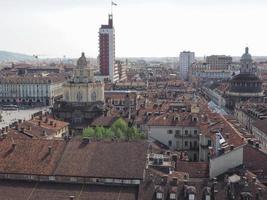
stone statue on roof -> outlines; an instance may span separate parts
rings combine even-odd
[[[85,55],[85,54],[83,51],[82,54],[80,58],[79,58],[77,62],[77,66],[82,68],[86,68],[88,63],[87,62]]]

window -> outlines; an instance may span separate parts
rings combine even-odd
[[[176,130],[175,133],[175,137],[179,137],[181,135],[181,131],[180,130]]]
[[[55,176],[49,176],[49,181],[55,181]]]
[[[194,135],[197,135],[198,133],[198,131],[196,130],[194,130]]]
[[[195,195],[193,194],[189,194],[189,200],[195,200]]]
[[[92,92],[91,97],[91,101],[95,102],[96,100],[96,92],[94,92],[96,91]]]
[[[176,194],[175,193],[171,193],[170,195],[170,199],[176,199]]]
[[[188,130],[185,130],[185,135],[188,135]]]
[[[194,147],[197,148],[197,141],[194,141]]]
[[[211,146],[211,140],[208,140],[208,146]]]
[[[70,181],[73,182],[77,182],[77,178],[75,177],[70,177]]]
[[[157,196],[157,199],[162,199],[163,198],[163,194],[158,192],[156,196]]]
[[[170,139],[168,142],[169,147],[170,146],[172,146],[172,141]]]
[[[184,141],[186,142],[184,143],[186,148],[188,145],[188,141]]]
[[[168,130],[167,132],[168,134],[172,134],[174,132],[172,130]]]

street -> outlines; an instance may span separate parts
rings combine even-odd
[[[43,111],[49,111],[49,107],[39,107],[41,108],[36,108],[24,110],[18,110],[6,111],[0,110],[0,112],[2,116],[2,122],[0,122],[0,128],[7,126],[15,121],[20,120],[18,119],[25,120],[23,119],[28,120],[30,119],[32,114],[42,110]]]

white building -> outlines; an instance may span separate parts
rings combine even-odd
[[[2,77],[0,80],[0,104],[8,104],[31,105],[52,105],[56,98],[62,97],[63,93],[62,86],[65,81],[65,78],[60,76],[15,76]]]
[[[179,60],[180,76],[183,80],[188,80],[188,78],[189,66],[190,68],[195,59],[195,53],[193,52],[188,51],[184,51],[180,53]]]

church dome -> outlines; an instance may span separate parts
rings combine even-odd
[[[87,62],[84,52],[82,52],[82,54],[80,58],[78,59],[77,64],[78,67],[87,67]]]
[[[252,60],[252,57],[250,53],[249,55],[249,48],[247,47],[245,49],[245,53],[242,55],[241,60],[241,61],[250,60],[248,61]]]

